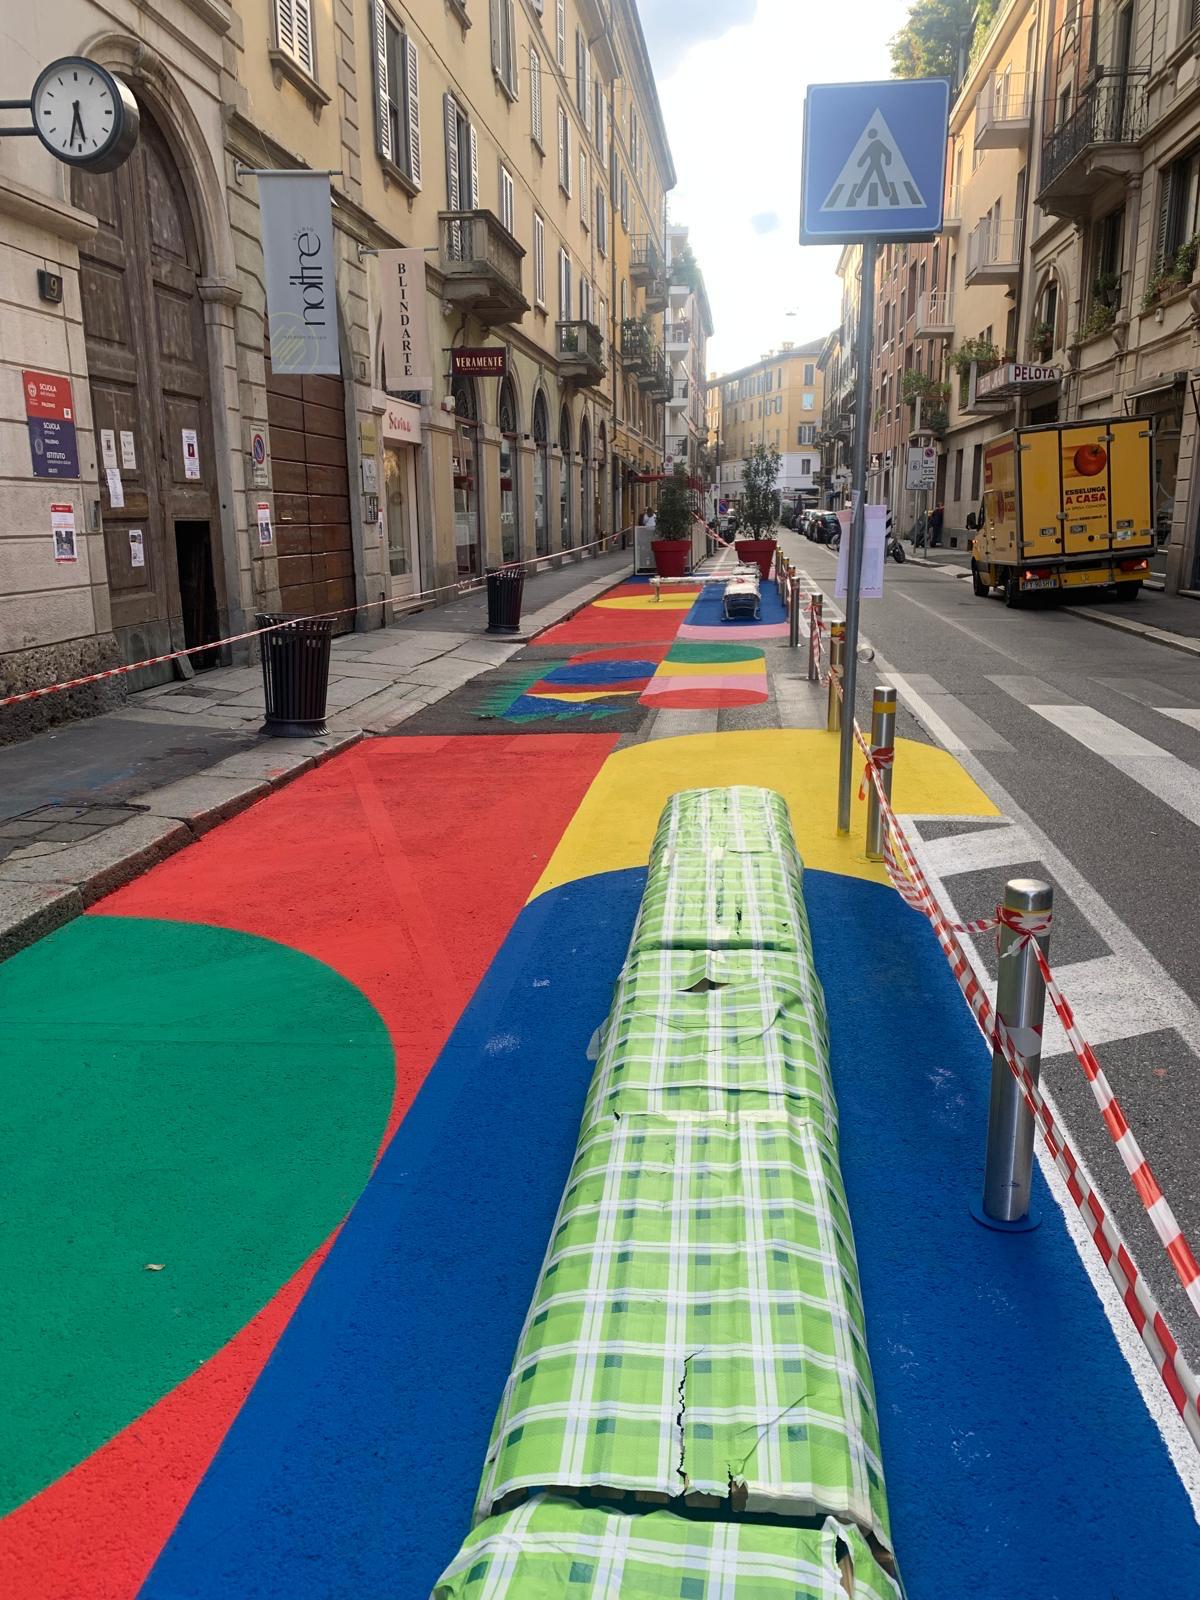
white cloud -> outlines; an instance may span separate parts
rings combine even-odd
[[[798,244],[801,141],[806,84],[889,77],[888,40],[903,23],[910,0],[758,0],[752,21],[694,43],[671,71],[671,56],[663,57],[658,86],[679,181],[669,200],[671,220],[687,226],[712,304],[716,334],[708,349],[714,370],[729,370],[754,361],[786,339],[799,343],[821,337],[835,325],[841,308],[835,247],[802,247]],[[675,1],[642,0],[642,12],[658,39],[669,8],[678,32],[695,41],[689,13]],[[718,12],[738,13],[737,0],[701,7],[706,35]],[[776,212],[781,224],[771,232],[757,232],[753,222]]]

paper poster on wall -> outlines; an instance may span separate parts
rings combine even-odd
[[[106,471],[106,481],[111,509],[123,508],[125,502],[122,482],[119,470],[115,467],[108,467]]]
[[[273,539],[273,534],[270,505],[266,502],[258,502],[256,506],[256,516],[258,531],[259,545],[266,545],[271,543]]]
[[[77,561],[78,557],[74,508],[70,505],[55,504],[50,507],[51,523],[55,562],[72,563]]]
[[[114,429],[100,429],[102,464],[105,470],[116,470],[117,464],[116,439]]]
[[[145,555],[143,530],[135,528],[129,530],[130,561],[133,568],[145,568]]]
[[[197,431],[193,429],[182,429],[181,433],[183,460],[186,480],[198,480],[200,476],[200,465],[198,451],[198,438]]]
[[[121,430],[120,435],[121,466],[123,470],[136,471],[137,466],[134,433],[130,430]]]

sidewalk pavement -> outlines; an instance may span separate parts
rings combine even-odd
[[[326,736],[284,740],[261,735],[264,705],[260,665],[219,667],[186,680],[135,693],[117,709],[0,747],[0,960],[30,944],[217,824],[367,735],[381,734],[510,658],[533,635],[572,614],[629,570],[632,554],[621,550],[554,569],[527,579],[522,632],[509,637],[486,636],[486,593],[475,591],[442,607],[411,615],[389,627],[342,636],[333,641]]]

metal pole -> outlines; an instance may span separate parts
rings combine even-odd
[[[892,755],[894,747],[896,712],[896,690],[889,684],[880,684],[875,687],[872,707],[871,750],[873,758],[883,755],[884,759],[878,769],[883,788],[890,803],[892,788]],[[874,783],[868,779],[867,800],[866,856],[869,860],[883,860],[885,823]]]
[[[847,834],[850,828],[854,742],[853,734],[859,623],[859,603],[863,557],[870,412],[870,386],[873,339],[875,277],[877,242],[871,238],[862,243],[860,300],[856,347],[856,414],[852,453],[852,511],[845,605],[844,715],[840,722],[839,780],[837,822],[838,833]]]
[[[827,731],[836,733],[844,729],[842,697],[839,693],[839,685],[843,678],[845,659],[845,624],[840,622],[833,622],[830,628],[830,665],[827,707]]]
[[[1035,1126],[1021,1088],[999,1048],[993,1055],[982,1209],[973,1214],[986,1225],[1023,1231],[1038,1225],[1028,1216]],[[997,1010],[1036,1083],[1039,1077],[1045,988],[1032,948],[1017,932],[1001,923],[999,942]],[[1049,922],[1053,892],[1051,886],[1039,880],[1016,879],[1005,885],[1004,908],[1020,915],[1039,915]],[[1047,952],[1049,934],[1037,935],[1037,944]]]
[[[823,596],[819,593],[814,593],[810,596],[809,607],[809,627],[810,631],[809,642],[808,682],[819,682],[820,643],[823,607]]]
[[[800,590],[798,581],[794,575],[790,578],[789,591],[790,598],[789,619],[789,647],[794,649],[799,647],[800,629]]]

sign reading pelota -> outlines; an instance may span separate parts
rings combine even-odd
[[[507,347],[491,347],[490,348],[456,349],[452,351],[452,374],[502,378],[507,375]]]

